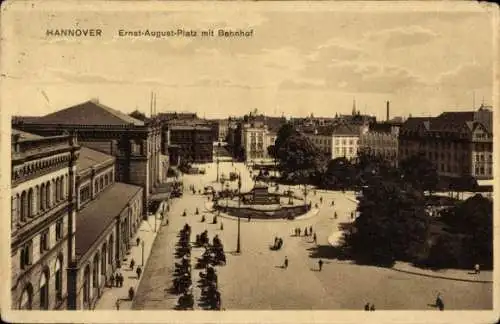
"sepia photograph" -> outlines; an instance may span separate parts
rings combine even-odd
[[[430,322],[492,323],[498,321],[498,298],[494,298],[494,239],[499,230],[494,226],[496,159],[494,128],[498,98],[498,6],[473,2],[354,2],[331,1],[249,2],[51,1],[6,1],[1,7],[1,134],[2,268],[2,319],[8,322],[106,322],[231,323]]]

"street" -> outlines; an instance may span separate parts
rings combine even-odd
[[[212,214],[206,210],[207,197],[187,191],[192,184],[197,190],[211,184],[218,191],[222,185],[215,183],[217,166],[213,164],[204,166],[206,175],[183,175],[185,192],[183,197],[173,201],[169,212],[169,225],[162,226],[154,244],[132,309],[157,310],[172,310],[177,302],[178,296],[166,292],[172,283],[175,258],[174,253],[179,231],[186,222],[192,227],[191,239],[206,229],[211,240],[216,233],[222,239],[228,264],[217,268],[219,287],[222,298],[222,307],[229,310],[240,309],[270,310],[331,309],[361,310],[367,302],[374,303],[377,309],[392,310],[431,310],[437,293],[441,293],[447,309],[492,309],[492,284],[435,278],[371,266],[356,265],[349,261],[334,260],[333,249],[328,240],[337,230],[339,222],[348,222],[357,204],[353,193],[310,191],[306,200],[319,205],[319,212],[313,217],[291,221],[281,220],[265,221],[241,219],[241,254],[235,254],[237,239],[237,220],[220,216],[218,224],[212,224]],[[220,162],[220,173],[226,175],[235,170],[241,172],[242,182],[242,192],[249,191],[253,186],[248,170],[242,163]],[[317,237],[317,245],[312,242],[312,236],[292,237],[295,228],[301,228],[302,233],[311,226]],[[269,250],[276,237],[281,237],[284,242],[282,249],[277,251]],[[195,299],[195,309],[201,309],[197,304],[201,289],[196,286],[193,290]],[[191,259],[194,264],[202,249],[193,247]],[[286,255],[290,261],[287,270],[281,267]],[[192,277],[194,282],[199,279],[199,270],[193,270]],[[318,271],[319,258],[324,262],[322,271]],[[206,222],[200,222],[202,214],[206,214]],[[237,181],[230,183],[231,188],[237,188]],[[292,189],[296,194],[302,191],[297,187]],[[181,217],[184,210],[188,211],[186,217]],[[196,207],[201,212],[195,216]],[[334,210],[339,218],[334,220]],[[220,230],[221,221],[225,229]],[[333,199],[336,206],[330,206]]]

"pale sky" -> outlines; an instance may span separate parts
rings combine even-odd
[[[358,110],[385,119],[385,100],[391,100],[391,115],[436,115],[443,111],[472,109],[474,91],[476,107],[484,100],[486,104],[493,104],[492,98],[494,58],[493,35],[493,10],[477,6],[458,11],[444,11],[444,7],[413,11],[389,4],[398,10],[361,10],[361,6],[348,8],[334,3],[306,6],[299,3],[281,7],[274,3],[210,4],[209,10],[201,6],[188,8],[162,5],[155,10],[137,5],[134,10],[98,9],[89,11],[63,10],[53,11],[36,6],[23,10],[7,9],[8,18],[3,26],[2,63],[2,109],[8,109],[15,115],[42,115],[94,98],[111,107],[128,113],[137,108],[149,114],[149,98],[151,90],[157,92],[157,111],[192,111],[208,118],[242,115],[254,109],[270,115],[304,116],[312,113],[316,116],[332,116],[336,113],[350,113],[355,97]],[[254,37],[241,39],[208,38],[124,38],[118,36],[118,30],[175,30],[180,27],[189,30],[232,28],[254,29]],[[45,30],[61,28],[102,28],[103,38],[45,37]]]

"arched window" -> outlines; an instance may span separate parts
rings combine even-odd
[[[101,191],[104,187],[104,180],[102,176],[101,176],[99,181],[100,185],[100,189]]]
[[[108,249],[109,249],[108,254],[108,262],[111,266],[113,262],[113,258],[114,240],[113,236],[112,234],[109,240],[109,244]]]
[[[83,300],[84,304],[88,304],[90,300],[90,267],[91,266],[87,265],[84,271],[83,290]]]
[[[60,189],[59,193],[60,197],[60,200],[63,200],[65,198],[64,195],[64,178],[62,175],[60,178]]]
[[[63,280],[63,256],[61,255],[60,254],[56,260],[55,269],[55,286],[56,298],[58,301],[62,300]]]
[[[46,191],[45,196],[45,206],[48,210],[51,206],[51,186],[50,182],[47,182],[45,187]]]
[[[34,193],[32,188],[30,188],[28,192],[28,210],[27,212],[29,217],[33,216],[34,214],[34,208],[35,200]]]
[[[46,191],[45,184],[42,184],[40,188],[39,194],[40,200],[40,204],[39,204],[41,211],[45,210],[46,206]]]
[[[95,253],[97,254],[94,257],[93,263],[92,280],[92,284],[93,288],[97,288],[99,285],[99,253]]]
[[[47,310],[49,307],[49,287],[48,287],[50,275],[49,276],[49,271],[50,270],[46,269],[42,272],[40,280],[40,294],[39,292],[40,298],[40,309],[43,310]]]
[[[98,193],[100,191],[98,187],[98,181],[97,178],[94,182],[94,193]]]
[[[106,243],[104,243],[101,249],[101,275],[106,275],[107,253],[107,247]]]
[[[28,199],[26,191],[23,191],[21,195],[20,214],[21,221],[25,223],[26,219],[28,211]]]
[[[27,283],[22,293],[19,304],[19,309],[30,310],[32,309],[33,293],[33,287],[31,283]]]
[[[58,198],[57,195],[59,183],[58,179],[54,179],[56,180],[52,180],[52,200],[53,204],[54,204],[58,202]]]

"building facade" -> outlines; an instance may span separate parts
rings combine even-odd
[[[492,114],[491,107],[481,106],[477,111],[461,112],[446,112],[436,117],[409,117],[402,126],[399,137],[399,162],[413,155],[424,154],[435,166],[439,175],[449,177],[473,176],[477,179],[493,179],[493,158],[492,154],[493,148]]]
[[[13,126],[21,130],[40,135],[47,136],[58,135],[65,131],[77,133],[80,144],[98,151],[114,156],[116,160],[115,180],[136,185],[143,186],[143,207],[144,215],[147,215],[150,195],[156,191],[166,177],[169,159],[162,152],[162,139],[169,136],[161,133],[167,131],[159,121],[154,120],[147,124],[104,105],[95,100],[91,100],[27,122],[13,120]]]
[[[73,255],[75,240],[73,228],[75,223],[74,185],[76,164],[79,149],[75,137],[67,135],[62,136],[42,137],[15,130],[13,132],[11,148],[12,160],[11,193],[12,197],[11,222],[11,253],[12,265],[11,308],[16,309],[29,309],[44,310],[65,309],[68,298],[68,279],[67,269]]]
[[[213,161],[213,133],[212,128],[203,125],[177,124],[169,124],[170,136],[170,143],[171,147],[169,149],[171,160],[175,163],[179,163],[182,161],[186,161],[190,163],[208,163]]]
[[[82,146],[77,164],[76,195],[77,214],[76,229],[75,257],[69,268],[71,274],[69,286],[72,298],[67,308],[77,310],[93,308],[109,281],[110,276],[121,266],[121,262],[130,248],[132,238],[139,228],[142,217],[142,211],[143,187],[117,182],[114,177],[116,157],[111,156]]]
[[[356,159],[358,155],[360,135],[367,132],[368,126],[359,127],[358,125],[352,126],[344,123],[340,123],[324,127],[319,127],[309,132],[304,132],[304,135],[310,139],[318,148],[322,152],[331,159],[341,158],[342,157],[352,161]]]
[[[383,123],[376,123],[369,125],[369,131],[360,135],[359,142],[359,151],[369,155],[373,155],[381,157],[390,163],[392,166],[397,167],[398,163],[398,138],[401,125],[400,123],[390,123],[387,122]]]

